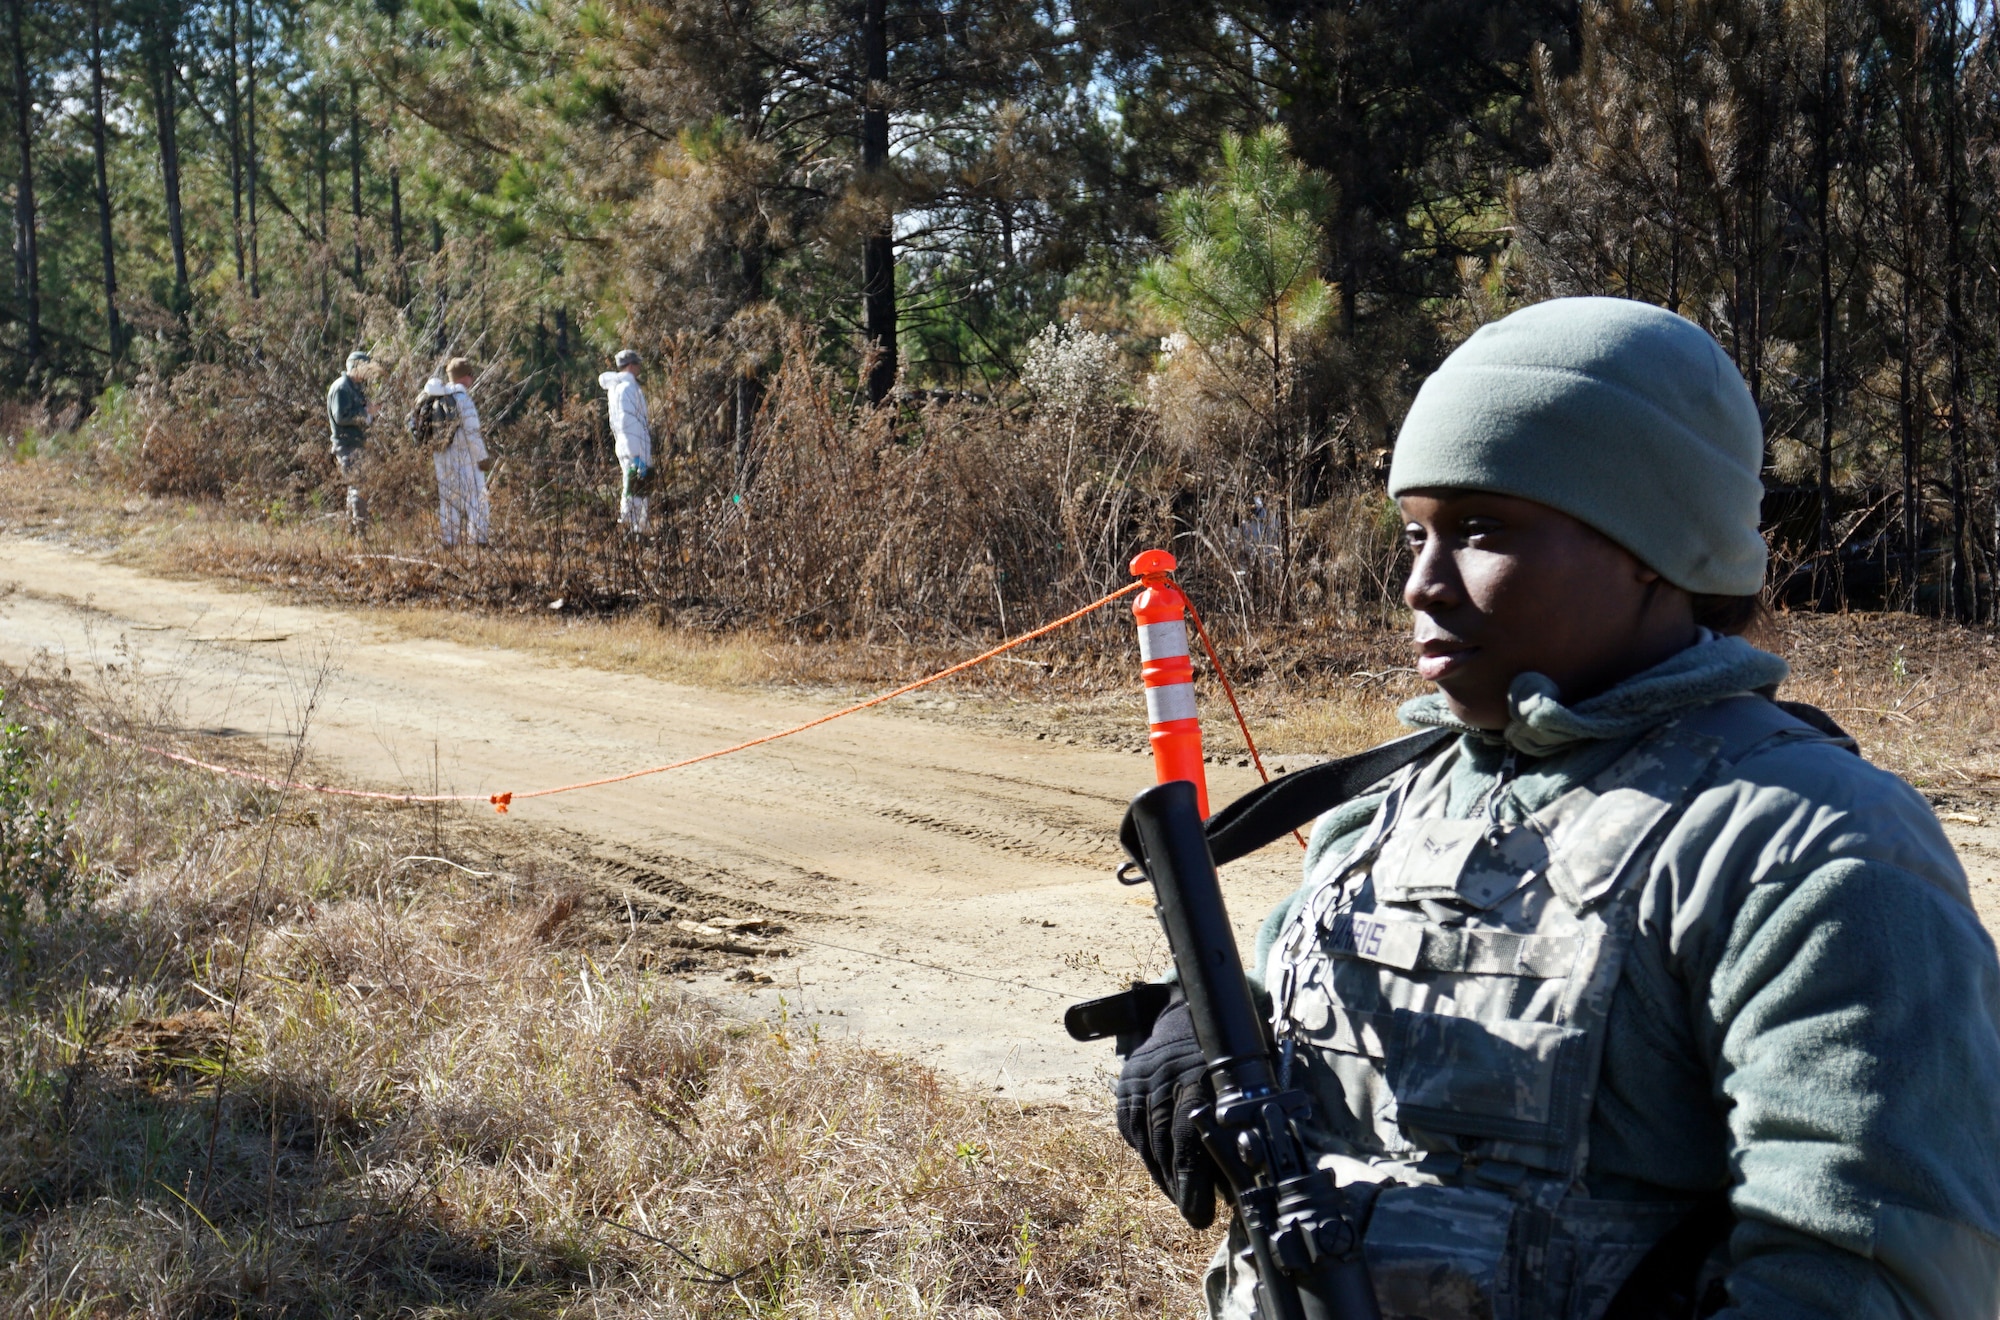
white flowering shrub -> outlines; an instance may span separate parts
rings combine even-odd
[[[1110,336],[1084,329],[1078,316],[1066,323],[1052,322],[1030,342],[1021,380],[1044,408],[1075,414],[1108,402],[1122,380],[1122,367],[1117,345]]]

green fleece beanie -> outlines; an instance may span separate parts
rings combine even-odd
[[[1654,306],[1621,298],[1559,298],[1525,308],[1474,332],[1422,386],[1399,433],[1388,482],[1391,496],[1429,488],[1475,489],[1521,497],[1553,507],[1604,533],[1675,585],[1696,594],[1752,595],[1762,588],[1767,552],[1759,527],[1763,433],[1756,407],[1739,372],[1714,339],[1691,321]]]

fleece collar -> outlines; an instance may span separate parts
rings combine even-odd
[[[1472,728],[1452,715],[1442,693],[1431,693],[1406,703],[1397,714],[1404,723],[1416,727],[1445,728],[1501,741],[1525,755],[1542,757],[1581,742],[1631,738],[1680,712],[1732,696],[1771,689],[1790,675],[1787,662],[1736,637],[1718,637],[1705,631],[1703,638],[1660,664],[1572,707],[1560,701],[1554,681],[1534,671],[1518,675],[1509,688],[1510,723],[1500,733]]]

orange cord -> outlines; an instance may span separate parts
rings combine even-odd
[[[1116,600],[1140,589],[1144,583],[1135,581],[1063,617],[937,673],[789,729],[664,765],[570,785],[515,794],[493,795],[492,802],[504,813],[510,800],[533,798],[626,781],[696,764],[801,733],[847,715],[875,706],[976,666],[1075,621]]]
[[[1055,620],[936,673],[787,729],[670,763],[603,778],[525,792],[421,794],[363,790],[285,780],[211,762],[154,746],[86,724],[79,727],[104,741],[132,747],[163,759],[225,776],[285,789],[343,797],[411,803],[487,801],[504,815],[514,800],[544,797],[646,777],[708,761],[786,738],[869,708],[963,672],[1076,621],[1145,586],[1137,580]],[[1270,778],[1249,729],[1229,677],[1191,599],[1187,610],[1213,669],[1220,682],[1261,779],[1268,783]],[[57,712],[27,698],[16,697],[25,704],[52,717]],[[1305,840],[1295,829],[1294,838],[1305,848]]]
[[[411,803],[487,801],[504,815],[514,800],[542,797],[633,780],[700,763],[789,737],[888,701],[967,670],[1076,621],[1144,586],[1137,580],[1047,624],[1013,638],[974,657],[910,683],[791,728],[667,764],[588,781],[523,792],[436,794],[415,794],[360,790],[283,780],[206,761],[150,745],[85,724],[80,727],[103,740],[135,748],[170,761],[274,787],[330,795]],[[50,716],[56,713],[25,698],[17,699]]]
[[[1189,597],[1187,609],[1213,669],[1221,683],[1253,762],[1263,782],[1268,783],[1270,779],[1235,695],[1232,685],[1197,611]],[[1306,840],[1296,828],[1292,833],[1302,848],[1307,847]]]

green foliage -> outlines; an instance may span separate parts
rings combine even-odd
[[[1178,323],[1196,343],[1210,349],[1236,339],[1266,359],[1273,370],[1281,367],[1289,342],[1319,332],[1332,309],[1329,285],[1318,274],[1323,238],[1321,219],[1332,200],[1325,179],[1291,160],[1285,130],[1269,126],[1252,137],[1224,136],[1220,171],[1213,183],[1175,192],[1166,199],[1166,235],[1172,251],[1146,267],[1138,280],[1142,296]]]
[[[84,894],[76,858],[68,840],[69,816],[51,807],[50,800],[61,796],[61,786],[53,781],[38,782],[26,728],[0,716],[0,954],[24,970],[29,956],[29,930],[33,920],[52,921],[80,902]]]

